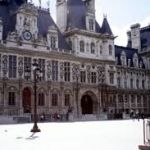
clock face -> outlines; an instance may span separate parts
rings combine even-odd
[[[24,31],[23,34],[23,38],[28,41],[31,40],[32,36],[31,32],[29,31]]]

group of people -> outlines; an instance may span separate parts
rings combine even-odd
[[[69,118],[73,111],[73,107],[68,107],[68,109],[66,113],[67,114],[61,114],[57,113],[57,112],[51,115],[51,122],[52,120],[55,121],[69,121],[70,119]],[[47,120],[46,117],[45,113],[42,113],[40,116],[40,121],[42,121],[42,122]]]

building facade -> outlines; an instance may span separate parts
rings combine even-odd
[[[150,87],[149,60],[149,47],[150,27],[142,28],[138,25],[134,25],[128,33],[129,38],[127,47],[116,46],[114,43],[115,38],[112,32],[106,17],[104,17],[101,27],[96,20],[95,15],[95,0],[57,0],[56,4],[57,16],[57,26],[54,22],[48,9],[39,8],[30,3],[25,0],[20,1],[16,0],[2,0],[0,3],[0,115],[16,115],[20,116],[33,113],[34,96],[33,81],[34,77],[32,64],[36,61],[41,71],[41,75],[37,83],[37,98],[38,114],[45,114],[49,115],[58,114],[66,115],[71,107],[73,117],[80,119],[86,115],[98,119],[104,114],[127,113],[128,115],[131,111],[143,113],[149,113],[150,109],[150,96],[149,91]]]

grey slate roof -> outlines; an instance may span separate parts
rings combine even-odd
[[[104,18],[101,29],[101,33],[106,34],[113,35],[112,31],[106,17],[104,17]]]
[[[69,14],[68,12],[67,21],[67,28],[77,28],[81,29],[86,30],[86,24],[85,20],[87,9],[85,4],[86,3],[81,0],[68,0],[67,3]],[[107,25],[105,22],[102,30],[100,27],[100,26],[96,20],[96,33],[102,33],[103,31],[103,34],[105,30],[110,32],[111,31],[110,27],[108,23],[108,22],[107,20]]]
[[[138,51],[138,49],[134,49],[129,47],[126,47],[115,45],[115,57],[119,58],[118,59],[118,64],[116,65],[121,65],[121,62],[120,57],[122,52],[124,51],[126,54],[126,56],[127,60],[130,59],[131,61],[131,67],[133,67],[133,56],[136,52],[137,56],[138,54],[139,62],[141,61],[143,65],[142,68],[145,68],[143,61],[143,59],[139,56]],[[127,65],[128,65],[128,61],[127,61]]]
[[[13,13],[11,12],[15,12],[19,7],[23,2],[25,0],[20,1],[14,0],[12,0],[8,3],[0,3],[0,17],[1,17],[3,21],[4,29],[3,39],[5,40],[7,36],[10,31],[14,31],[15,29],[16,20],[16,16],[11,14]],[[63,49],[69,49],[67,44],[63,36],[54,22],[49,12],[45,10],[39,9],[38,12],[38,26],[39,34],[45,37],[48,30],[49,25],[50,26],[55,26],[57,28],[58,34],[58,40],[59,40],[58,44],[58,48]]]
[[[140,32],[141,34],[141,48],[143,49],[149,47],[150,47],[150,24],[149,26],[143,28],[142,27]]]

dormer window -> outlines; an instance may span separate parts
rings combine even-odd
[[[56,37],[52,36],[51,39],[51,47],[52,49],[56,49],[56,41],[57,41]]]
[[[91,54],[95,54],[95,44],[93,43],[91,43]]]
[[[104,53],[103,52],[103,48],[101,44],[100,46],[100,54]]]
[[[121,54],[121,65],[126,66],[127,62],[126,61],[126,53],[123,51]]]
[[[134,67],[138,67],[138,57],[136,53],[135,53],[133,57],[133,61]]]
[[[84,44],[84,41],[80,41],[80,52],[84,52],[84,46],[85,48]]]
[[[112,45],[109,45],[109,55],[112,56],[113,54],[113,50]]]
[[[68,42],[70,50],[72,50],[72,41],[70,39],[69,42]]]
[[[49,26],[47,36],[48,47],[52,48],[50,49],[55,49],[55,51],[58,47],[58,32],[56,27],[54,26]]]
[[[89,30],[93,31],[94,29],[94,23],[93,19],[89,19]]]

